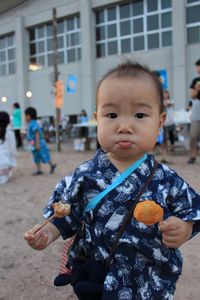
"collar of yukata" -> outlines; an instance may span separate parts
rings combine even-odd
[[[90,210],[95,208],[96,206],[101,200],[104,197],[112,190],[114,189],[119,185],[133,172],[146,160],[147,156],[147,154],[146,154],[141,158],[139,159],[133,164],[123,172],[113,181],[111,185],[110,185],[104,190],[93,198],[92,198],[88,204],[85,208],[84,213]]]
[[[147,158],[147,154],[146,153],[142,156],[144,157],[142,157],[133,163],[130,167],[125,170],[122,174],[126,173],[130,173],[129,174],[137,169]]]

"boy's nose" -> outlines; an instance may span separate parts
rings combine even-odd
[[[132,133],[133,131],[133,129],[132,122],[131,122],[128,120],[124,120],[120,122],[118,128],[118,133]]]

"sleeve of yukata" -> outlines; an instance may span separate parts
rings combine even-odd
[[[52,194],[46,207],[44,208],[43,212],[44,218],[48,218],[53,215],[54,211],[52,205],[53,203],[57,202],[62,201],[71,205],[71,211],[70,215],[62,218],[55,218],[52,222],[58,229],[63,238],[66,239],[70,237],[75,234],[77,230],[81,225],[81,218],[82,206],[80,197],[81,183],[84,179],[81,177],[77,179],[75,174],[70,175],[72,176],[67,176],[60,181],[56,186]]]
[[[177,176],[174,181],[174,185],[172,188],[172,193],[171,198],[169,198],[168,204],[174,215],[180,218],[185,221],[192,221],[194,225],[193,226],[193,230],[192,237],[196,235],[196,234],[200,232],[200,195],[188,184],[181,178]]]

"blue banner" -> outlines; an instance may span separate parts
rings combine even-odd
[[[77,78],[75,75],[69,75],[67,79],[66,90],[67,93],[74,93],[76,92],[76,88]]]
[[[166,90],[168,89],[168,78],[167,71],[165,70],[157,70],[156,73],[159,73],[163,89],[167,89]]]

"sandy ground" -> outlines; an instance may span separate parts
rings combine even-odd
[[[38,177],[30,176],[34,170],[31,158],[31,154],[23,151],[19,151],[18,156],[18,165],[15,171],[12,180],[4,186],[0,186],[0,202],[1,206],[0,213],[0,239],[1,243],[0,254],[0,300],[51,300],[55,299],[64,300],[74,300],[76,299],[71,288],[67,286],[57,288],[53,286],[52,282],[58,271],[60,255],[63,243],[62,239],[58,240],[47,249],[40,251],[36,251],[27,246],[23,238],[24,232],[35,224],[43,221],[41,212],[56,183],[66,174],[74,169],[79,163],[88,159],[93,155],[92,151],[79,153],[73,151],[70,145],[62,145],[62,153],[52,152],[53,159],[58,165],[55,174],[50,176],[48,166],[44,166],[45,175]],[[183,246],[182,249],[184,257],[184,267],[183,274],[178,284],[175,300],[200,300],[199,272],[200,266],[200,235]],[[169,159],[174,163],[170,166],[178,171],[194,188],[200,192],[200,183],[199,179],[200,163],[200,158],[195,166],[190,166],[186,164],[187,156],[177,154]]]

